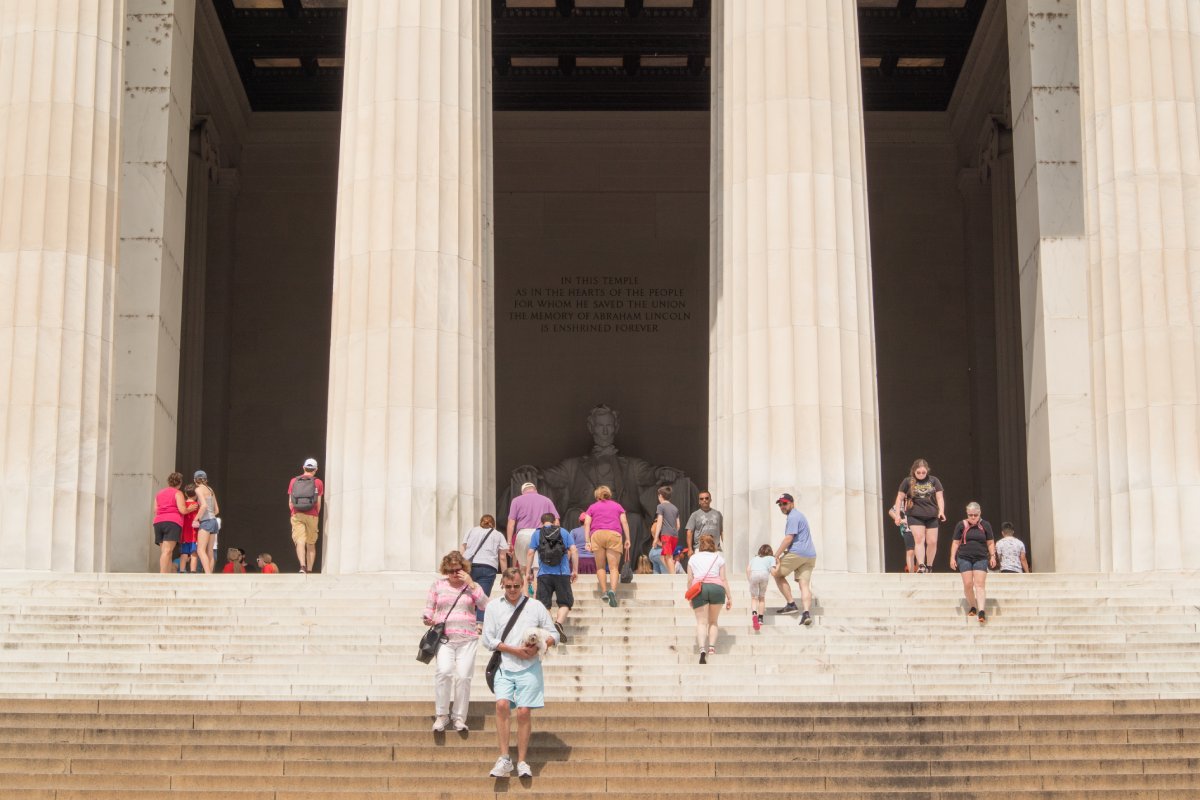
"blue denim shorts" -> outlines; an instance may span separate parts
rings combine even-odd
[[[502,668],[496,671],[494,683],[496,700],[508,700],[510,705],[520,708],[542,708],[544,704],[544,680],[540,660],[528,668],[520,671],[510,672]]]
[[[959,556],[956,559],[959,572],[981,571],[986,572],[988,568],[989,559],[986,557],[982,559],[973,561]]]

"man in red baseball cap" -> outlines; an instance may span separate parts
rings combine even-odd
[[[784,493],[775,501],[786,518],[784,537],[775,555],[778,565],[775,578],[777,585],[787,603],[775,613],[791,614],[799,612],[786,577],[795,574],[800,590],[803,608],[800,624],[807,626],[812,624],[811,609],[811,577],[816,561],[816,553],[807,519],[795,506],[792,494]]]

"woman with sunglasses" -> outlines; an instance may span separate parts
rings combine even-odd
[[[487,598],[478,584],[472,580],[466,560],[459,551],[451,551],[441,560],[440,571],[443,577],[432,584],[422,616],[423,623],[428,626],[440,622],[445,624],[445,639],[437,651],[435,679],[435,719],[432,729],[435,733],[442,733],[451,721],[456,731],[465,732],[469,729],[466,720],[469,703],[470,687],[479,637],[476,621],[476,611],[486,606]]]
[[[957,524],[950,551],[950,568],[959,572],[962,578],[964,594],[969,609],[968,616],[977,616],[980,624],[986,624],[986,580],[989,566],[995,569],[997,562],[994,534],[990,523],[982,519],[980,503],[972,502],[966,506],[966,518]]]

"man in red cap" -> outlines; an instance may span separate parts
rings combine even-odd
[[[784,537],[775,555],[778,565],[775,578],[777,586],[785,598],[786,605],[775,612],[781,614],[792,614],[798,612],[787,578],[791,575],[795,575],[800,589],[803,608],[800,624],[807,626],[812,624],[811,609],[811,577],[816,561],[816,553],[807,519],[795,506],[793,496],[785,492],[775,501],[786,518]]]

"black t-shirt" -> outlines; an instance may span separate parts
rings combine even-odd
[[[911,477],[904,478],[897,491],[912,499],[912,508],[907,511],[913,516],[925,519],[938,517],[938,509],[936,493],[944,490],[938,478],[928,474],[925,480],[915,482],[910,493],[910,484],[914,483]]]
[[[959,543],[957,556],[973,561],[978,561],[988,558],[989,554],[986,542],[994,540],[992,528],[986,520],[979,519],[979,522],[966,529],[964,544],[964,522],[960,520],[955,529],[954,540]]]

